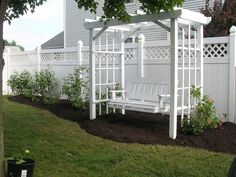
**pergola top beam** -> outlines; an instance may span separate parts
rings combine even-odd
[[[103,27],[93,38],[93,40],[96,40],[102,33],[106,31],[108,27]]]
[[[116,19],[114,19],[106,21],[101,21],[101,20],[94,22],[88,22],[84,24],[84,27],[87,29],[101,28],[106,27],[117,26],[122,25],[126,25],[132,23],[151,22],[149,21],[161,20],[168,19],[177,18],[181,15],[182,11],[181,9],[170,12],[160,12],[159,14],[149,15],[138,15],[131,17],[131,21],[130,22],[126,22],[120,21]]]
[[[170,32],[170,27],[161,22],[156,20],[157,21],[153,21],[153,22],[167,31]]]
[[[135,28],[132,32],[131,30],[125,37],[121,39],[121,42],[125,42],[129,37],[141,29],[141,27],[137,27],[139,28]]]
[[[197,23],[202,25],[206,25],[207,24],[211,21],[211,17],[205,17],[203,14],[196,12],[184,9],[180,9],[182,10],[182,13],[180,17],[181,19],[189,21],[193,23]]]
[[[122,31],[130,31],[130,28],[134,26],[135,25],[124,25],[120,26],[114,26],[110,27],[105,31],[109,32]],[[85,18],[85,20],[84,18],[85,23],[98,22],[100,22],[100,20],[97,20]],[[95,31],[99,31],[103,29],[105,26],[102,27],[94,29]]]
[[[84,25],[85,28],[87,29],[91,29],[107,27],[111,27],[118,26],[122,27],[123,26],[127,28],[130,25],[134,23],[150,22],[163,20],[178,19],[190,24],[199,24],[203,25],[208,24],[211,20],[211,18],[209,17],[205,17],[203,14],[184,9],[176,9],[176,10],[169,12],[160,12],[159,14],[155,14],[149,15],[145,14],[133,16],[131,16],[131,21],[129,22],[118,21],[117,19],[113,19],[105,21],[99,20],[95,21],[87,21]]]

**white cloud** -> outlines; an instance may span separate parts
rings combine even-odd
[[[33,50],[39,45],[45,42],[52,37],[62,31],[63,31],[63,0],[48,0],[46,3],[41,6],[37,8],[34,14],[29,13],[18,19],[15,19],[10,26],[6,23],[4,25],[4,38],[11,41],[11,40],[15,40],[18,44],[23,45],[26,49],[27,50]]]

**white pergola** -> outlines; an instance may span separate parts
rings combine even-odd
[[[170,61],[170,107],[169,130],[169,136],[174,139],[177,137],[177,115],[179,110],[181,113],[181,117],[183,120],[184,114],[190,115],[191,108],[196,102],[190,98],[190,90],[192,85],[200,87],[203,94],[203,26],[209,23],[211,19],[206,17],[202,14],[183,9],[177,9],[170,12],[160,12],[159,14],[149,15],[141,13],[132,16],[130,22],[124,22],[113,19],[108,21],[94,20],[86,20],[85,28],[89,30],[89,44],[90,48],[89,52],[90,80],[90,120],[96,119],[96,104],[99,104],[99,114],[101,114],[101,102],[110,102],[108,95],[108,87],[114,88],[116,83],[116,71],[120,69],[120,78],[121,88],[125,90],[125,75],[124,44],[125,40],[135,33],[140,30],[153,28],[159,26],[169,32],[170,32],[170,52],[171,56]],[[104,49],[102,49],[101,36],[105,32],[114,32],[119,34],[118,50],[113,37],[112,41],[112,48],[107,47],[109,42],[106,34]],[[102,84],[102,72],[105,71],[105,82]],[[112,71],[112,82],[109,82],[109,72]],[[102,90],[104,90],[106,94],[106,99],[102,98]],[[102,67],[102,61],[105,61],[105,67]],[[119,62],[119,67],[117,67],[117,62]],[[97,43],[99,47],[95,47]],[[96,95],[96,91],[98,91],[98,95]]]

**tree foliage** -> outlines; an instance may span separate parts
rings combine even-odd
[[[5,42],[5,46],[15,46],[19,47],[22,51],[24,51],[24,47],[16,43],[14,40],[10,42],[8,40],[4,40]]]
[[[206,4],[205,8],[201,9],[201,11],[205,16],[212,17],[212,21],[206,26],[205,27],[204,32],[204,36],[207,37],[227,36],[229,33],[230,28],[234,25],[236,25],[236,0],[226,0],[224,4],[222,6],[221,0],[216,0],[212,9],[209,5],[209,0],[206,0]]]
[[[124,21],[128,21],[130,20],[130,16],[127,11],[125,4],[128,0],[104,0],[103,10],[104,12],[103,18],[110,19],[116,18],[116,19]],[[158,13],[162,10],[167,11],[172,11],[175,6],[179,7],[183,5],[184,0],[138,0],[141,4],[140,9],[142,9],[145,13],[149,14],[153,14]],[[79,8],[85,8],[83,9],[88,10],[92,13],[96,14],[97,9],[99,4],[99,1],[91,0],[75,0],[77,3]]]
[[[9,0],[6,12],[4,18],[4,20],[8,21],[10,23],[12,19],[18,18],[22,15],[26,14],[29,11],[33,13],[34,12],[36,7],[41,5],[47,0]]]

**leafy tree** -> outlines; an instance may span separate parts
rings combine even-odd
[[[212,17],[212,21],[206,26],[205,27],[204,32],[204,36],[207,37],[212,37],[225,36],[229,35],[229,31],[232,26],[235,25],[236,25],[236,0],[226,0],[223,6],[221,0],[216,0],[212,9],[209,5],[209,0],[206,0],[206,5],[201,11],[205,16]]]
[[[3,22],[8,20],[9,24],[13,19],[20,17],[22,15],[23,15],[29,11],[34,12],[35,8],[38,6],[43,4],[46,0],[0,0],[0,177],[4,177],[3,158],[4,160],[4,135],[3,116],[2,97],[2,73],[4,64],[3,55],[4,48],[5,44],[5,42],[3,39]]]
[[[126,8],[125,4],[128,0],[104,0],[104,3],[103,8],[104,14],[103,18],[110,19],[115,18],[119,20],[125,21],[129,21],[130,20],[130,16],[127,11]],[[138,0],[141,4],[140,9],[142,9],[145,13],[149,14],[153,14],[158,13],[162,10],[167,11],[172,11],[175,6],[179,7],[183,5],[184,0]],[[84,8],[85,10],[89,10],[92,13],[96,14],[97,8],[100,2],[95,0],[75,0],[77,3],[79,8]]]
[[[4,46],[3,33],[3,22],[8,20],[9,24],[13,19],[18,18],[23,15],[29,11],[34,12],[36,7],[43,4],[47,0],[0,0],[0,57],[0,114],[0,177],[4,177],[3,168],[3,158],[4,154],[3,147],[3,125],[2,102],[2,72],[4,64],[3,55]],[[125,6],[126,0],[105,0],[103,9],[104,13],[103,18],[110,19],[115,18],[119,20],[128,21],[130,20],[130,17],[126,10]],[[148,14],[159,13],[160,10],[169,11],[173,10],[174,6],[181,6],[185,0],[138,0],[141,4],[141,9]],[[77,3],[79,8],[83,8],[95,14],[100,1],[94,0],[75,0]]]
[[[24,52],[24,47],[20,45],[17,44],[14,40],[10,42],[6,40],[4,40],[5,42],[5,46],[16,46],[20,48],[22,52],[23,50]]]

